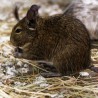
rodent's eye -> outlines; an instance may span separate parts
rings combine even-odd
[[[18,28],[19,29],[16,29],[15,33],[21,33],[22,29]]]

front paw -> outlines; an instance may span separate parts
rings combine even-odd
[[[23,54],[23,50],[21,48],[17,47],[17,49],[16,47],[13,53],[14,57],[18,58],[22,58]]]

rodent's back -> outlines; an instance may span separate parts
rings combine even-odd
[[[43,32],[51,34],[51,33],[54,34],[58,35],[58,37],[61,37],[66,40],[68,39],[73,40],[79,40],[76,42],[81,42],[86,44],[90,44],[89,32],[88,31],[81,21],[74,17],[69,15],[70,16],[66,15],[68,16],[64,15],[60,14],[61,15],[56,15],[45,19],[44,24],[43,22],[44,26],[43,24],[41,28],[41,25],[40,28],[44,30]],[[72,41],[73,43],[75,42],[73,41]]]

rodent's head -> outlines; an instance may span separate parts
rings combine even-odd
[[[22,20],[16,19],[20,21],[14,26],[14,29],[13,27],[11,35],[10,39],[11,43],[15,46],[22,46],[26,44],[27,43],[31,42],[35,37],[37,32],[36,28],[37,26],[36,22],[38,17],[38,9],[41,8],[37,5],[32,5],[28,11],[27,12],[26,16],[22,19],[20,19]]]

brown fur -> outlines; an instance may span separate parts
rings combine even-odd
[[[11,41],[14,46],[22,47],[23,48],[23,52],[21,57],[26,59],[37,60],[42,60],[49,61],[53,62],[53,64],[62,75],[68,75],[86,68],[90,65],[90,40],[88,32],[84,25],[83,25],[81,21],[80,21],[74,17],[69,15],[59,14],[61,15],[48,16],[50,17],[43,18],[38,15],[36,17],[36,22],[34,25],[34,30],[33,31],[29,29],[27,24],[26,21],[27,17],[25,17],[16,24],[12,31],[11,36]],[[18,27],[22,29],[21,33],[16,33],[16,31]],[[24,46],[25,45],[27,46]]]

